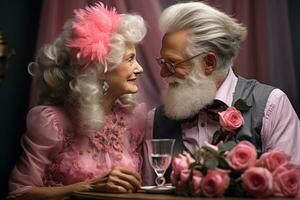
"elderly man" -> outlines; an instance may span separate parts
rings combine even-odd
[[[283,150],[291,156],[293,162],[300,163],[299,145],[300,141],[300,125],[299,120],[287,96],[280,90],[253,80],[248,80],[234,74],[232,70],[232,65],[240,45],[246,35],[246,28],[227,15],[203,3],[197,2],[176,4],[163,11],[160,20],[160,25],[165,34],[162,41],[161,58],[157,59],[161,67],[160,76],[168,81],[168,89],[163,97],[163,104],[150,112],[148,116],[148,124],[146,132],[146,139],[157,138],[176,138],[175,153],[186,150],[192,153],[206,142],[212,142],[213,134],[220,126],[219,122],[211,119],[205,108],[218,100],[230,106],[239,99],[243,99],[251,108],[243,114],[244,124],[236,133],[236,141],[248,140],[254,144],[259,152],[269,151],[276,148]],[[149,164],[146,146],[144,145],[144,152],[143,179],[145,186],[154,184],[154,173]],[[170,175],[166,173],[166,178]]]

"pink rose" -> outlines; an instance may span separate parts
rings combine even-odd
[[[174,157],[173,160],[172,164],[172,168],[174,172],[174,176],[177,176],[180,172],[181,171],[185,169],[188,169],[190,165],[191,164],[196,161],[189,155],[191,154],[186,153],[183,155],[184,154],[180,154]]]
[[[184,189],[184,183],[188,178],[190,171],[188,168],[189,168],[190,164],[191,164],[196,161],[187,153],[183,153],[185,154],[180,154],[174,157],[172,163],[172,167],[173,171],[171,173],[171,181],[174,186],[180,191]]]
[[[180,181],[185,182],[187,181],[190,175],[190,172],[192,172],[188,169],[183,169],[180,173]]]
[[[255,197],[267,197],[271,195],[273,191],[273,186],[272,181],[273,181],[271,172],[265,168],[259,167],[251,167],[244,172],[241,177],[242,178],[242,182],[243,188]]]
[[[272,150],[274,151],[267,152],[263,154],[260,158],[257,163],[257,166],[265,167],[266,168],[270,171],[273,172],[276,168],[285,163],[289,161],[290,159],[290,158],[287,154],[280,150]]]
[[[179,191],[183,192],[185,189],[185,182],[181,181],[178,181],[175,185],[176,189]]]
[[[188,185],[187,182],[189,178],[191,171],[192,170],[186,169],[182,169],[184,170],[180,171],[179,175],[179,179],[176,183],[176,180],[175,183],[173,183],[178,191],[182,191],[186,190]]]
[[[299,166],[289,163],[287,163],[280,166],[273,172],[273,176],[275,192],[275,196],[286,197],[300,197],[300,173]]]
[[[257,154],[255,146],[251,143],[247,141],[241,141],[230,151],[226,153],[226,156],[229,166],[235,170],[239,171],[243,171],[252,166],[255,166],[256,162]]]
[[[203,178],[203,176],[201,172],[197,170],[193,170],[193,174],[192,179],[189,185],[189,186],[191,190],[193,195],[196,196],[201,196],[202,192],[201,187],[201,182]]]
[[[228,173],[230,173],[228,171],[217,168],[213,169],[209,169],[207,175],[202,179],[201,184],[202,192],[204,196],[209,197],[220,197],[224,196],[224,193],[228,186],[229,186],[230,180]]]
[[[174,186],[177,184],[177,173],[176,175],[174,171],[172,171],[170,176],[171,182]]]
[[[219,113],[219,121],[221,126],[226,130],[231,132],[235,132],[233,131],[238,128],[244,124],[244,120],[240,111],[233,107],[229,107],[226,111],[220,112]]]

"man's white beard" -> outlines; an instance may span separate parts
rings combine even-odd
[[[214,99],[216,94],[217,88],[215,83],[212,79],[193,70],[185,79],[180,79],[172,77],[167,78],[169,85],[168,89],[163,96],[163,100],[165,112],[166,116],[172,119],[176,119],[177,120],[181,119],[185,119],[193,116],[199,112],[202,108],[211,103]]]

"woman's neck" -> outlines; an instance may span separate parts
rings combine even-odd
[[[117,98],[118,97],[116,97],[112,95],[108,94],[104,96],[102,104],[103,104],[103,108],[106,115],[107,114],[111,112],[112,112],[113,108],[113,106]]]

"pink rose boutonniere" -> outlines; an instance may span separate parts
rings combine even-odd
[[[244,122],[244,117],[243,119],[242,113],[246,112],[251,108],[244,100],[240,99],[238,99],[234,104],[233,106],[224,108],[224,105],[222,105],[223,111],[219,112],[218,113],[219,117],[220,129],[215,132],[213,138],[212,144],[216,145],[217,144],[222,141],[223,143],[234,139],[235,134],[238,129],[243,126]]]
[[[240,127],[244,124],[244,120],[242,116],[241,112],[234,107],[229,107],[227,110],[219,113],[220,119],[219,121],[221,126],[227,131],[232,132],[234,132],[234,130],[239,128]]]

